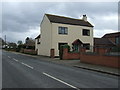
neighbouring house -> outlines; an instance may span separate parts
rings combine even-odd
[[[30,49],[28,48],[32,49],[30,48],[34,49],[35,45],[35,40],[31,38],[27,37],[25,40],[25,44],[23,44],[27,47],[26,48]]]
[[[116,44],[107,38],[94,38],[94,47],[109,47],[110,48],[116,46]]]
[[[77,51],[78,51],[80,46],[86,47],[87,51],[91,51],[94,49],[90,47],[93,46],[94,42],[93,44],[93,25],[87,21],[87,16],[85,15],[84,14],[82,19],[77,19],[61,16],[53,15],[49,14],[45,14],[42,21],[40,26],[41,30],[41,35],[40,35],[35,38],[36,40],[35,47],[38,53],[36,54],[41,55],[50,56],[51,54],[50,55],[51,50],[54,50],[54,54],[55,56],[59,56],[59,52],[61,44],[62,45],[67,44],[69,45],[72,50],[72,48]]]
[[[111,47],[120,46],[120,32],[116,32],[114,33],[110,33],[106,34],[101,38],[94,38],[94,46],[97,47]]]
[[[120,46],[120,32],[116,32],[114,33],[110,33],[106,34],[101,38],[106,38],[110,40],[112,42],[116,44],[114,45]]]
[[[41,35],[38,35],[35,39],[35,52],[36,50],[38,54],[38,46],[40,45],[40,41]]]

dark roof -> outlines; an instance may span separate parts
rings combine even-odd
[[[62,16],[53,15],[49,14],[45,14],[48,18],[50,21],[50,22],[55,23],[67,24],[74,25],[85,26],[89,27],[93,27],[93,25],[92,25],[87,21],[85,21],[81,19],[76,19]]]
[[[39,35],[34,39],[37,39],[41,37],[41,35]]]
[[[101,38],[107,38],[119,36],[120,38],[120,32],[116,32],[114,33],[110,33],[106,34]]]
[[[81,41],[78,39],[77,39],[71,44],[83,44],[82,41]]]
[[[106,45],[106,46],[110,45],[114,46],[116,44],[114,43],[107,38],[94,38],[94,45]]]

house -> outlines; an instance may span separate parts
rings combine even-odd
[[[30,49],[28,48],[32,49],[30,48],[34,49],[35,45],[35,40],[31,38],[27,37],[25,40],[25,44],[23,44],[27,47],[26,48]]]
[[[110,40],[110,41],[114,43],[118,46],[120,46],[120,32],[116,32],[114,33],[110,33],[106,34],[101,38],[106,38]]]
[[[83,46],[87,48],[87,51],[92,51],[91,45],[92,47],[94,43],[93,42],[93,25],[87,21],[87,16],[85,15],[84,14],[82,19],[77,19],[61,16],[53,15],[49,14],[45,14],[42,21],[40,25],[41,29],[41,35],[37,36],[35,41],[36,41],[35,45],[37,52],[38,50],[38,55],[43,55],[48,56],[52,55],[50,54],[51,50],[54,50],[54,54],[55,56],[59,56],[59,52],[61,44],[62,45],[67,44],[72,48],[70,49],[74,48],[77,52],[78,51],[80,46]]]
[[[39,34],[35,39],[35,52],[36,50],[38,54],[38,47],[40,43],[40,41],[41,35]]]
[[[108,48],[116,46],[114,42],[113,42],[107,38],[94,38],[94,47],[110,47]]]
[[[97,47],[113,47],[120,46],[120,32],[117,32],[113,33],[109,33],[105,34],[102,38],[94,38],[94,46]]]

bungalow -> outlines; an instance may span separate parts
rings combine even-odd
[[[53,15],[49,14],[45,14],[42,21],[40,25],[41,29],[41,34],[35,38],[36,43],[35,44],[35,49],[37,50],[37,54],[39,55],[50,56],[51,54],[50,55],[51,50],[54,50],[54,54],[55,56],[59,56],[59,52],[61,44],[62,45],[67,44],[72,48],[70,49],[74,48],[77,52],[78,51],[80,46],[86,47],[87,51],[90,51],[94,49],[90,47],[93,46],[94,42],[93,44],[93,25],[88,22],[87,20],[87,16],[85,15],[84,14],[82,19],[77,19],[61,16]]]

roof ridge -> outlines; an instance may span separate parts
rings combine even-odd
[[[106,35],[113,34],[120,33],[120,32],[114,32],[112,33],[113,32],[105,34]]]
[[[50,14],[44,14],[46,15],[50,15],[59,17],[71,19],[84,21],[83,19],[79,19],[70,17],[62,16]],[[88,22],[88,21],[87,20],[87,22]]]

